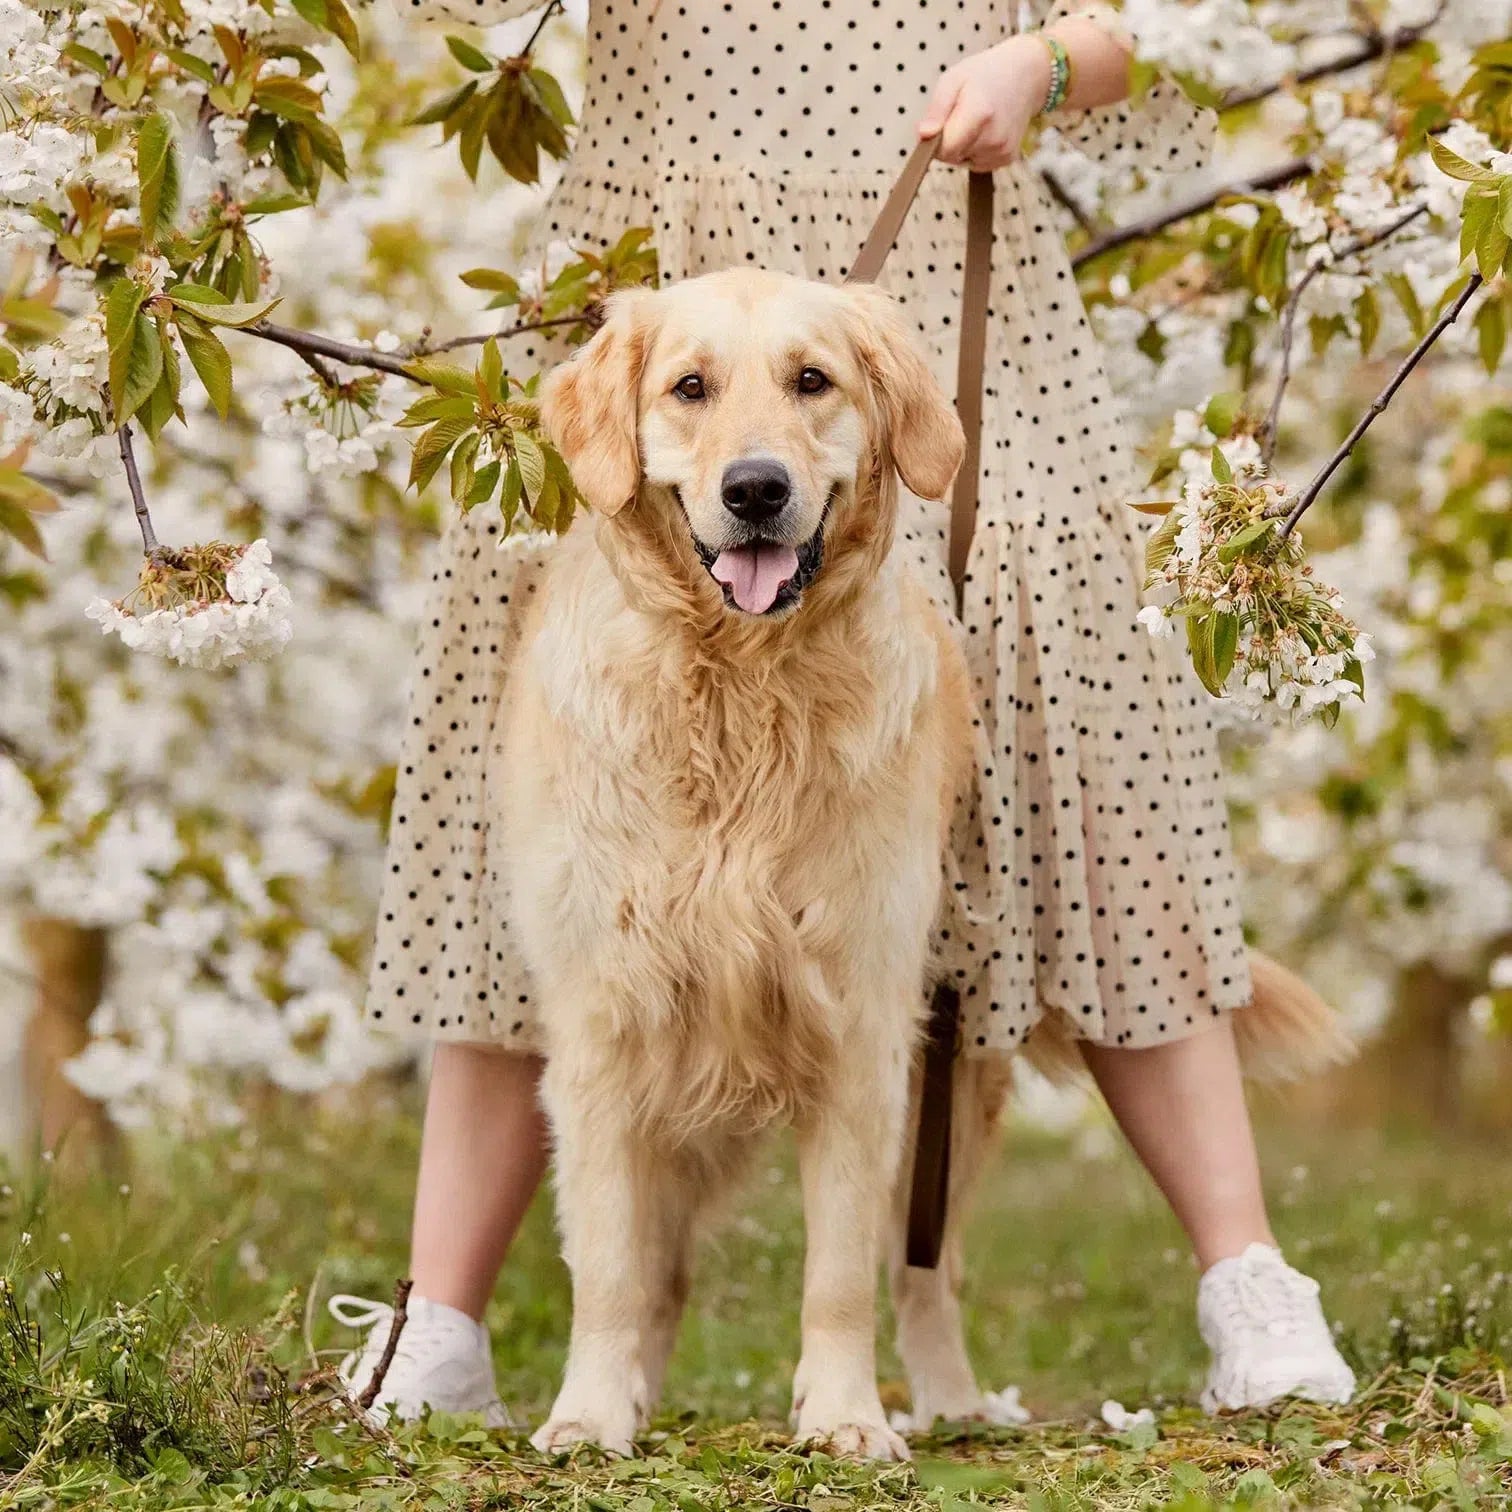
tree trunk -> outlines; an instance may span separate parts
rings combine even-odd
[[[63,1073],[64,1063],[82,1050],[88,1041],[88,1020],[102,997],[107,961],[107,932],[58,918],[33,915],[22,922],[22,933],[34,974],[35,998],[23,1045],[23,1062],[30,1126],[43,1151],[54,1151],[71,1165],[80,1165],[99,1157],[113,1158],[117,1144],[116,1133],[102,1106],[79,1091]]]

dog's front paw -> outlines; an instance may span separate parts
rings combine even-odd
[[[630,1457],[633,1453],[633,1422],[613,1423],[586,1413],[568,1414],[556,1412],[531,1436],[531,1444],[540,1454],[551,1455],[566,1452],[584,1445],[596,1446],[621,1457]]]
[[[911,1460],[911,1453],[904,1439],[889,1427],[880,1415],[874,1420],[843,1422],[831,1428],[814,1429],[804,1435],[803,1442],[838,1458],[894,1462]]]

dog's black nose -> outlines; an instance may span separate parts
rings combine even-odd
[[[731,463],[723,474],[721,492],[723,501],[728,510],[742,520],[754,523],[770,520],[778,514],[788,502],[791,492],[791,481],[787,470],[780,462],[764,459],[747,459]]]

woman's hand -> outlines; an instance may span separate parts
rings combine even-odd
[[[1043,40],[1031,35],[1018,35],[962,60],[943,74],[918,128],[920,138],[940,137],[938,158],[945,163],[967,165],[976,172],[993,171],[1015,160],[1028,125],[1046,101],[1051,79],[1051,52]]]

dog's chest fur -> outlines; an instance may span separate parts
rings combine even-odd
[[[822,1084],[847,1035],[861,1031],[867,982],[917,978],[937,879],[939,773],[918,725],[934,715],[938,649],[903,609],[904,586],[890,566],[845,619],[811,636],[756,637],[746,646],[709,648],[628,608],[611,572],[594,553],[563,561],[514,686],[505,806],[515,916],[546,1001],[546,1036],[577,1032],[573,1019],[591,1017],[593,1033],[613,1036],[622,1073],[631,1069],[644,1121],[680,1126],[735,1119],[758,1124],[796,1112]]]

